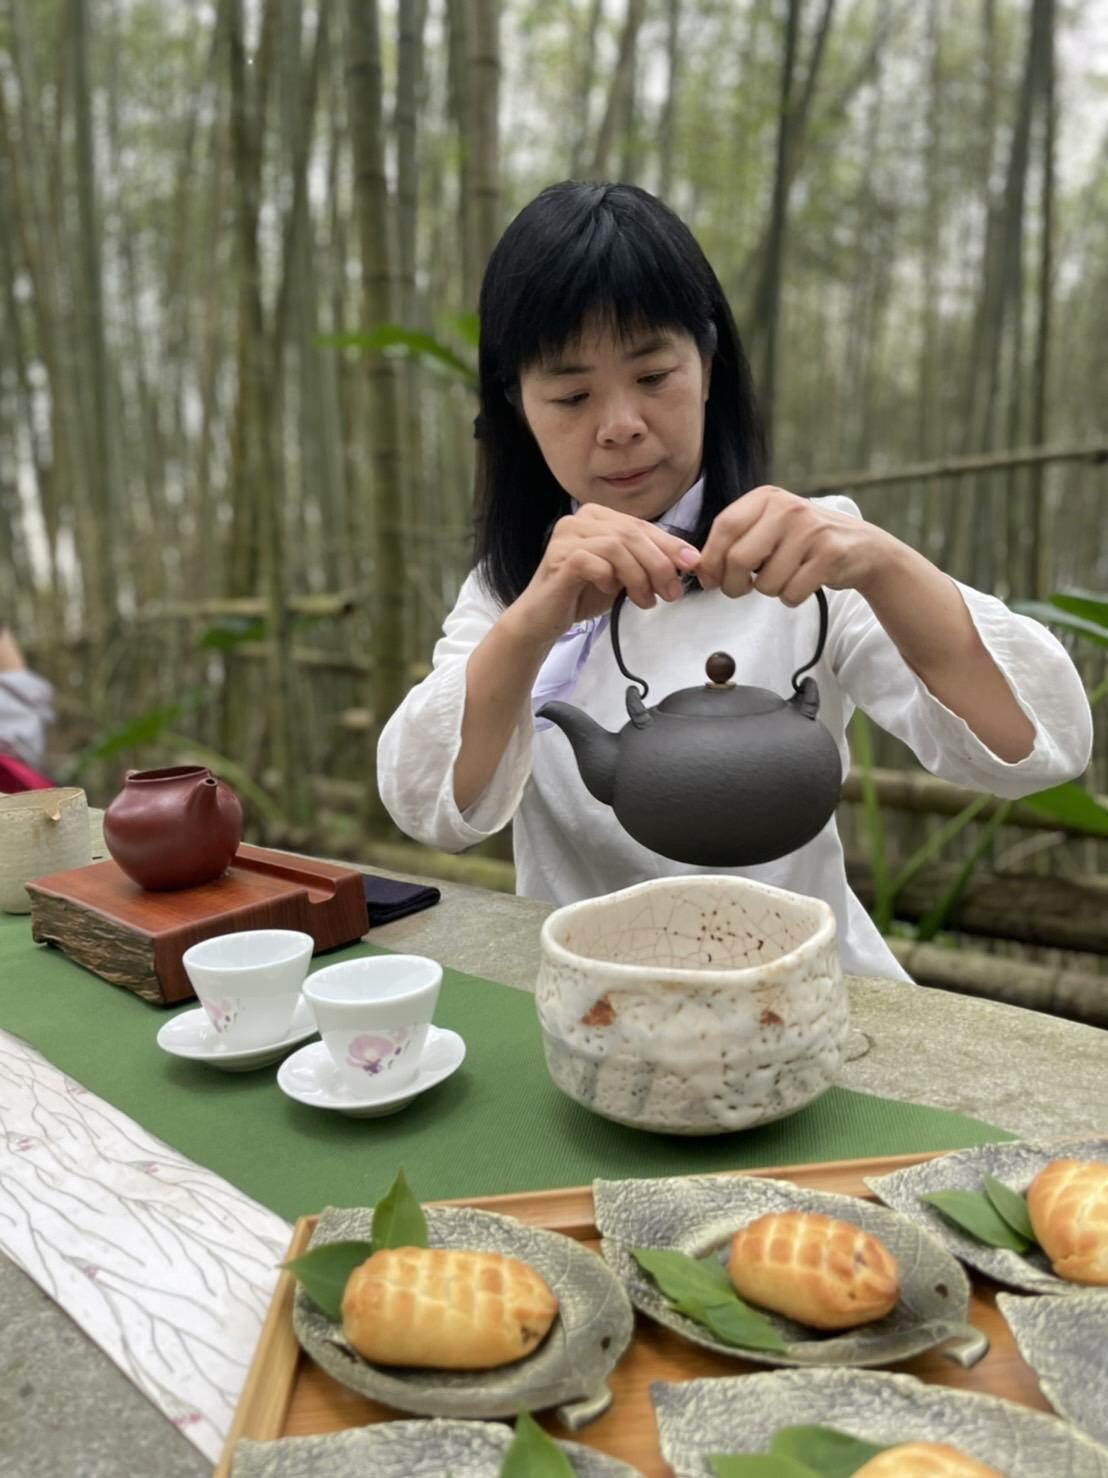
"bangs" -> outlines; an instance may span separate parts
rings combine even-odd
[[[500,286],[500,309],[497,324],[482,324],[483,332],[491,328],[498,373],[507,384],[516,381],[523,370],[557,358],[590,330],[605,330],[627,345],[647,334],[684,331],[702,347],[711,336],[712,306],[689,267],[687,243],[665,232],[646,233],[621,219],[618,203],[609,197],[562,218],[559,229],[543,231],[543,241],[519,242],[512,255],[515,270]]]

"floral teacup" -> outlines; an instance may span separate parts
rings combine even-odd
[[[313,937],[299,931],[273,929],[229,932],[198,943],[185,951],[182,960],[188,977],[223,1046],[236,1051],[274,1044],[289,1030],[314,948]]]
[[[302,991],[312,1009],[324,1043],[344,1087],[364,1095],[386,1085],[391,1089],[401,1087],[415,1076],[436,1005],[442,978],[442,967],[428,958],[412,955],[384,955],[341,962],[316,971],[305,983]]]

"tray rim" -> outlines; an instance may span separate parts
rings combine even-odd
[[[239,1439],[274,1440],[281,1437],[295,1385],[301,1351],[292,1327],[292,1311],[296,1282],[291,1272],[280,1270],[221,1456],[213,1472],[213,1478],[230,1478],[233,1453]],[[425,1206],[465,1206],[507,1215],[583,1241],[599,1236],[592,1218],[592,1187],[585,1185],[426,1201]],[[741,1175],[785,1179],[853,1176],[857,1183],[844,1192],[870,1200],[877,1199],[864,1183],[863,1174],[887,1173],[951,1153],[945,1150],[716,1172],[721,1175]],[[284,1260],[291,1260],[305,1250],[317,1222],[317,1213],[298,1217]],[[582,1200],[589,1208],[585,1216]]]

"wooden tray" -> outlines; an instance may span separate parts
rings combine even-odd
[[[302,1353],[292,1329],[293,1275],[281,1272],[215,1478],[229,1478],[233,1450],[240,1436],[260,1440],[320,1433],[407,1416],[365,1398],[334,1381]],[[610,1378],[615,1400],[606,1415],[577,1434],[564,1431],[552,1416],[540,1419],[552,1434],[598,1448],[635,1466],[649,1478],[668,1478],[671,1471],[661,1456],[648,1389],[654,1379],[679,1380],[769,1369],[740,1360],[715,1356],[637,1313],[634,1341]],[[990,1337],[990,1353],[972,1370],[964,1370],[934,1350],[891,1368],[939,1384],[1000,1396],[1039,1410],[1051,1412],[1031,1368],[1022,1360],[1007,1324],[995,1306],[996,1286],[967,1269],[974,1287],[969,1318]],[[596,1249],[599,1244],[589,1186],[436,1204],[464,1204],[498,1212],[567,1235]],[[934,1157],[931,1153],[774,1168],[747,1173],[788,1180],[802,1186],[874,1199],[861,1177],[887,1173]],[[314,1216],[298,1220],[288,1254],[290,1259],[305,1251],[315,1223]]]
[[[369,920],[360,872],[288,853],[243,844],[225,875],[208,885],[167,892],[149,892],[136,885],[111,859],[30,882],[32,938],[60,947],[71,959],[105,979],[158,1004],[174,1004],[195,995],[181,961],[186,948],[205,939],[234,930],[276,928],[298,930],[312,935],[317,952],[353,942],[368,932]]]

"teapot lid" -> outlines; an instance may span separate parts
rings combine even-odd
[[[770,690],[754,686],[736,686],[731,680],[735,670],[735,661],[727,652],[717,651],[706,660],[705,669],[709,681],[705,684],[674,691],[656,706],[656,712],[691,717],[748,717],[776,711],[786,706],[786,700]]]

